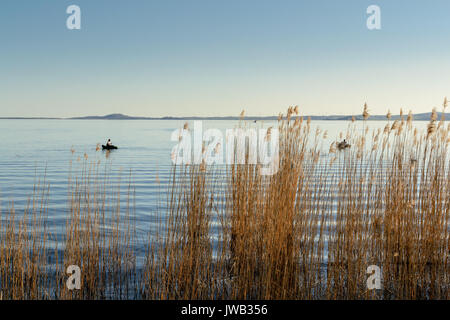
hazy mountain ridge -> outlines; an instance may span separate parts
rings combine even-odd
[[[238,120],[242,117],[236,116],[201,116],[179,117],[170,116],[160,117],[146,117],[130,116],[119,113],[115,113],[102,116],[94,116],[74,117],[66,118],[44,117],[0,117],[0,119],[44,119],[67,120]],[[309,116],[311,120],[327,120],[350,121],[353,116],[351,115],[329,115],[327,116]],[[245,116],[244,120],[277,120],[279,116]],[[413,120],[424,121],[430,120],[431,116],[431,112],[426,113],[413,114]],[[387,120],[385,115],[371,115],[368,120]],[[400,120],[400,115],[392,115],[391,120]],[[362,115],[355,115],[355,120],[363,120]],[[450,113],[445,113],[445,119],[450,120]],[[440,119],[442,113],[437,111],[438,119]],[[308,116],[305,116],[304,115],[305,120]],[[406,115],[403,116],[406,120]]]

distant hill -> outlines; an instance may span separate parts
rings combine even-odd
[[[0,119],[36,119],[75,120],[240,120],[239,116],[222,116],[213,117],[215,116],[205,117],[198,116],[184,117],[173,117],[169,116],[161,117],[140,117],[130,116],[119,113],[115,113],[102,116],[91,116],[67,118],[33,117],[0,117]],[[353,116],[351,115],[330,115],[326,116],[310,116],[311,120],[325,120],[346,121],[350,121]],[[278,116],[245,116],[244,120],[277,120]],[[426,121],[430,120],[431,112],[423,113],[413,115],[413,120]],[[371,115],[368,121],[382,121],[387,120],[385,115]],[[400,115],[393,115],[391,120],[396,120],[400,119]],[[355,115],[355,120],[363,120],[362,115]],[[445,118],[450,121],[450,113],[445,113]],[[438,112],[438,120],[441,116],[441,112]],[[303,116],[306,118],[309,116]]]
[[[216,117],[212,116],[208,117],[195,116],[187,117],[174,117],[170,116],[160,117],[134,117],[118,113],[102,116],[97,116],[75,117],[69,119],[96,120],[239,120],[240,116],[220,116]],[[351,115],[329,115],[327,116],[310,116],[311,120],[333,120],[350,121],[353,116]],[[244,120],[277,120],[278,116],[245,116]],[[431,119],[431,112],[423,113],[413,115],[413,120],[426,121]],[[371,115],[368,120],[387,120],[385,115]],[[391,120],[400,120],[400,115],[393,115]],[[355,120],[363,120],[362,115],[356,115]],[[446,113],[444,117],[450,121],[450,113]],[[441,112],[437,112],[439,120],[441,116]],[[304,116],[306,119],[308,116]]]
[[[113,113],[115,114],[111,114],[102,116],[92,116],[78,117],[74,117],[68,119],[85,120],[124,120],[139,119],[139,117],[132,117],[119,113]]]

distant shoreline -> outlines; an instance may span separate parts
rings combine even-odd
[[[109,114],[111,115],[99,116],[71,117],[69,118],[47,117],[0,117],[0,120],[241,120],[239,119],[255,121],[270,121],[277,120],[279,116],[247,116],[243,117],[235,116],[209,117],[194,116],[188,117],[137,117],[120,114]],[[309,117],[316,122],[318,120],[323,121],[351,121],[353,116],[357,121],[363,120],[362,115],[352,116],[353,115],[331,115],[327,116],[303,116],[304,120]],[[413,120],[418,121],[426,121],[431,119],[431,112],[427,113],[413,114]],[[371,115],[368,121],[380,121],[387,120],[385,115]],[[399,120],[401,119],[400,115],[392,115],[391,120]],[[450,113],[445,113],[445,118],[450,120]],[[440,118],[442,113],[438,112],[438,117]]]

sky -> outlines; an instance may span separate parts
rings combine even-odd
[[[385,114],[388,109],[397,114],[400,108],[418,113],[431,111],[431,107],[440,107],[445,96],[450,96],[450,1],[366,0],[225,0],[2,0],[0,4],[0,117],[19,116],[67,117],[119,113],[135,116],[218,116],[238,115],[243,109],[249,116],[277,115],[291,105],[298,105],[303,115],[360,114],[366,101],[372,114]],[[78,5],[81,10],[81,30],[69,30],[66,26],[68,5]],[[368,5],[378,5],[381,10],[381,30],[369,30],[366,25]]]

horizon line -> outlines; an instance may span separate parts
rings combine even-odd
[[[14,116],[0,117],[3,120],[80,120],[193,120],[197,119],[224,120],[237,120],[241,119],[248,120],[274,120],[278,119],[279,115],[259,116],[243,115],[245,116],[162,116],[158,117],[146,116],[131,116],[120,113],[113,113],[110,114],[95,116],[57,117],[41,116]],[[330,115],[298,115],[298,117],[309,118],[317,120],[350,120],[354,117],[357,120],[364,120],[362,115],[336,114],[332,114]],[[366,120],[388,120],[386,115],[372,115]],[[431,112],[413,114],[411,115],[422,116],[430,115]],[[445,113],[441,111],[437,111],[438,115],[450,116],[450,113]],[[391,119],[393,120],[401,118],[400,114],[396,115],[392,115]]]

